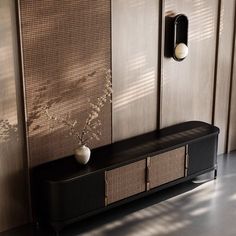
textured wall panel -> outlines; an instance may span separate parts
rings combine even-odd
[[[0,0],[0,33],[1,37],[0,42],[0,232],[27,223],[29,219],[28,190],[27,185],[27,166],[26,164],[27,158],[24,139],[23,125],[23,121],[22,117],[23,111],[20,101],[20,94],[21,88],[19,82],[19,70],[18,57],[17,53],[18,51],[16,39],[16,30],[15,11],[14,0]]]
[[[113,141],[120,140],[150,131],[155,130],[157,121],[157,106],[158,102],[157,89],[157,72],[158,38],[159,10],[159,1],[155,0],[112,0],[112,60],[113,82],[113,105],[112,109],[113,113]]]
[[[81,0],[77,1],[71,0],[64,0],[60,1],[54,0],[37,0],[33,1],[29,0],[19,0],[20,6],[24,71],[25,96],[27,117],[29,150],[31,166],[34,166],[44,162],[59,158],[72,153],[76,145],[72,138],[68,137],[68,133],[66,129],[59,125],[52,131],[49,128],[49,123],[46,117],[40,112],[43,106],[49,106],[52,114],[58,114],[64,118],[69,112],[72,119],[78,119],[80,127],[82,128],[88,112],[88,98],[90,98],[91,102],[95,102],[97,97],[102,94],[104,83],[104,70],[110,69],[110,17],[110,0]],[[100,141],[93,141],[90,145],[91,148],[106,144],[111,142],[111,105],[107,103],[101,115],[102,127],[102,136]]]
[[[230,86],[232,57],[233,53],[233,42],[235,18],[235,6],[236,0],[221,0],[220,18],[219,39],[218,53],[217,70],[216,96],[215,103],[214,120],[214,124],[220,128],[219,142],[218,151],[220,153],[226,153],[227,136],[228,116],[229,102]]]
[[[232,78],[231,97],[230,111],[229,124],[229,131],[228,146],[228,150],[229,152],[235,150],[236,150],[236,23],[234,26],[234,46],[233,65]]]
[[[188,43],[189,49],[189,53],[186,59],[180,62],[175,61],[171,58],[164,57],[164,52],[163,53],[163,59],[161,75],[161,108],[160,127],[162,128],[177,123],[190,120],[200,120],[212,123],[212,117],[213,100],[214,80],[215,56],[218,12],[218,1],[214,0],[165,0],[163,12],[164,16],[164,21],[166,16],[171,16],[182,13],[188,17],[189,21]],[[163,26],[162,32],[165,34],[165,29]],[[162,49],[164,50],[164,41],[163,39]]]

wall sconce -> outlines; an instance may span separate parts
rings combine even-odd
[[[174,45],[173,58],[177,61],[181,61],[185,59],[188,54],[188,19],[185,15],[181,14],[180,14],[174,17]]]
[[[165,22],[165,48],[164,52],[166,57],[172,58],[177,61],[181,61],[185,59],[187,57],[188,53],[188,19],[185,15],[181,14],[177,15],[173,17],[171,16],[167,16]]]

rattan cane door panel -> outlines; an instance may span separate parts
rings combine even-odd
[[[150,184],[150,188],[153,188],[172,181],[180,178],[184,177],[185,167],[185,147],[182,147],[177,149],[167,152],[161,154],[150,158],[149,177]]]
[[[122,167],[111,170],[106,172],[106,205],[120,200],[131,196],[145,191],[146,185],[146,159],[139,161]]]

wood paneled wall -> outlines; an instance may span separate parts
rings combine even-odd
[[[44,107],[48,107],[50,114],[63,118],[70,116],[70,121],[77,120],[79,129],[82,129],[90,109],[89,103],[96,103],[98,98],[103,92],[105,80],[105,71],[111,68],[111,4],[109,0],[90,1],[86,0],[75,1],[73,0],[51,1],[41,1],[19,0],[22,46],[25,92],[25,99],[27,122],[27,135],[28,141],[30,166],[35,166],[45,162],[69,155],[73,154],[75,149],[78,145],[73,138],[69,136],[69,130],[65,126],[58,124],[54,124],[54,130],[50,129],[50,123],[42,109]],[[110,143],[111,141],[111,106],[108,102],[103,109],[100,116],[102,126],[101,130],[102,134],[100,141],[95,139],[88,144],[92,148]]]
[[[98,0],[94,1],[84,0],[40,1],[18,0],[19,6],[21,30],[25,101],[28,145],[28,163],[30,167],[73,153],[75,144],[62,126],[58,126],[51,132],[49,122],[41,112],[43,106],[49,107],[51,112],[64,116],[69,112],[73,119],[85,120],[88,110],[88,97],[92,102],[102,93],[104,69],[110,67],[112,58],[113,88],[113,105],[107,104],[101,117],[102,123],[102,140],[91,143],[91,148],[150,131],[187,120],[202,120],[220,126],[219,153],[236,149],[236,87],[235,0]],[[0,0],[0,36],[0,128],[5,131],[0,140],[0,231],[25,223],[29,220],[27,166],[24,145],[24,135],[22,121],[23,112],[21,107],[19,75],[16,52],[15,15],[13,0]],[[184,12],[189,19],[189,55],[184,61],[178,62],[164,56],[165,36],[165,17]]]
[[[186,59],[180,62],[174,61],[173,58],[164,57],[164,47],[165,41],[162,42],[163,58],[161,78],[161,95],[160,128],[165,127],[177,123],[190,120],[201,120],[211,123],[212,119],[214,76],[216,49],[217,24],[218,14],[218,1],[214,0],[195,0],[191,1],[185,0],[165,0],[163,6],[163,21],[172,16],[178,14],[184,14],[188,17],[189,21],[188,41],[189,53]],[[165,29],[163,25],[162,33],[165,34]]]
[[[229,122],[229,128],[228,147],[228,151],[236,150],[236,23],[234,26],[234,56],[232,64],[232,78],[231,85],[232,83],[231,90],[230,111]],[[236,4],[235,6],[235,13],[236,11]],[[235,19],[236,21],[236,16]]]
[[[1,37],[0,42],[0,232],[19,225],[27,223],[29,219],[29,208],[27,170],[27,157],[25,147],[25,141],[23,127],[24,122],[22,118],[23,112],[20,93],[21,89],[19,73],[18,48],[17,46],[15,10],[14,0],[0,0],[0,33]]]
[[[113,119],[112,125],[113,133],[113,141],[124,139],[156,129],[157,125],[157,106],[158,102],[157,89],[157,66],[158,44],[159,4],[157,0],[140,0],[136,1],[130,0],[112,0],[112,54],[113,88],[114,92],[113,97],[112,115]]]
[[[215,100],[215,104],[213,118],[213,123],[220,128],[219,142],[218,151],[220,153],[225,153],[227,150],[228,123],[228,121],[230,96],[231,76],[232,59],[234,55],[233,49],[234,33],[234,27],[233,27],[235,20],[235,8],[236,0],[221,0],[221,5],[220,7],[218,40],[218,51],[216,69],[216,75]],[[236,135],[236,129],[232,127],[229,129],[235,130],[233,133]],[[228,149],[233,150],[232,147]],[[236,144],[235,147],[236,150]]]
[[[231,85],[232,75],[232,58],[236,55],[233,51],[233,44],[235,17],[235,0],[211,0],[207,1],[203,0],[197,0],[191,1],[183,0],[179,1],[173,0],[163,0],[162,48],[162,59],[160,85],[160,127],[165,127],[177,123],[189,120],[200,120],[214,124],[220,128],[218,154],[227,152],[228,130],[229,132],[229,140],[234,140],[233,133],[236,137],[236,130],[231,121],[231,127],[228,122],[229,116],[229,102]],[[181,13],[187,15],[189,22],[188,42],[189,50],[189,55],[183,62],[177,62],[170,58],[165,57],[165,38],[167,37],[165,29],[166,17],[175,15]],[[233,141],[230,141],[228,151],[234,150],[236,146],[232,145]],[[232,120],[234,109],[233,102],[231,102],[231,119]],[[232,101],[234,101],[234,92],[235,88],[232,86]]]

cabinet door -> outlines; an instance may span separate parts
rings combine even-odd
[[[104,193],[105,189],[104,180],[104,172],[98,172],[98,173],[87,175],[83,177],[71,180],[66,181],[54,182],[48,182],[45,184],[40,185],[40,190],[38,196],[39,207],[38,205],[39,214],[43,220],[47,219],[53,222],[58,221],[62,221],[77,217],[94,210],[104,207]]]
[[[148,163],[149,174],[150,188],[153,188],[180,178],[184,177],[185,173],[185,147],[182,147],[177,149],[167,152],[161,154],[150,158],[150,163]]]
[[[146,159],[140,161],[124,166],[106,172],[106,205],[107,205],[120,200],[145,191],[146,187]]]
[[[189,164],[188,169],[188,175],[191,175],[204,170],[214,167],[216,162],[217,144],[217,139],[216,135],[211,137],[205,138],[199,141],[194,142],[188,145]]]

